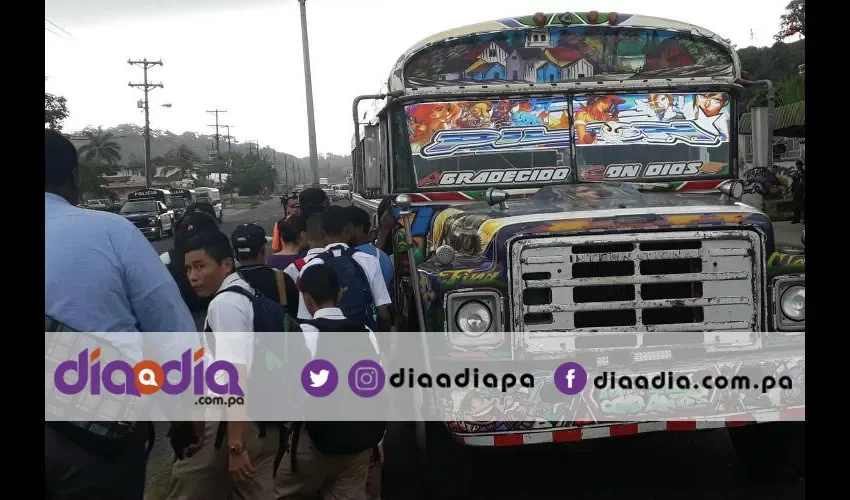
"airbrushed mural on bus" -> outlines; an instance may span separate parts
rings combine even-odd
[[[578,361],[591,374],[605,370],[647,368],[662,365],[677,373],[791,373],[804,381],[805,283],[804,258],[792,267],[776,264],[772,222],[764,213],[743,203],[737,156],[737,115],[741,92],[760,83],[743,80],[736,54],[725,40],[703,28],[671,20],[616,13],[588,12],[534,15],[476,24],[431,36],[404,53],[392,71],[384,93],[358,97],[354,104],[354,204],[374,211],[383,197],[395,196],[394,295],[401,330],[415,332],[410,348],[420,349],[432,363],[459,363],[471,355],[507,369],[520,363]],[[459,468],[465,454],[443,442],[452,440],[465,446],[520,446],[677,429],[701,430],[700,416],[727,423],[741,460],[752,466],[770,463],[774,471],[800,467],[802,457],[775,448],[800,442],[802,421],[733,426],[734,422],[770,419],[769,415],[804,415],[804,401],[787,395],[770,399],[714,393],[678,395],[694,407],[690,420],[664,421],[676,403],[658,405],[652,390],[632,393],[586,389],[579,397],[565,398],[553,388],[551,369],[530,389],[436,391],[429,408],[427,396],[417,434],[429,469],[436,474]],[[656,422],[612,422],[610,416],[627,407]],[[376,102],[370,120],[361,123],[359,105],[364,99]],[[754,130],[754,141],[770,143],[769,130]]]

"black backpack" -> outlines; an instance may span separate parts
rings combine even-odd
[[[299,436],[301,428],[305,428],[316,449],[324,455],[337,455],[352,454],[370,450],[375,452],[386,431],[386,421],[367,422],[363,421],[309,421],[292,424],[292,471],[296,470],[295,458],[297,454]],[[352,363],[364,359],[379,361],[379,356],[375,352],[369,337],[370,331],[357,319],[336,320],[320,318],[301,322],[315,326],[319,331],[316,358],[339,360],[340,356],[326,356],[331,351],[340,352],[340,347],[345,353],[344,358],[353,362],[344,367],[340,366],[340,384],[347,384],[347,373]],[[379,395],[368,399],[360,398],[351,394],[351,404],[344,407],[349,410],[354,405],[367,405],[374,410],[377,404],[382,408],[388,408],[387,399]],[[321,332],[336,333],[349,333],[353,335],[362,335],[362,339],[356,342],[346,339],[344,343],[337,346],[330,345],[339,335],[322,336]],[[307,402],[308,407],[323,404],[321,399],[312,399]],[[346,386],[336,390],[349,390]]]
[[[262,420],[261,414],[267,414],[273,410],[264,406],[279,401],[285,401],[297,405],[305,400],[306,396],[300,382],[301,370],[311,359],[311,353],[307,347],[299,324],[288,315],[285,308],[286,294],[281,297],[281,304],[258,293],[252,294],[241,286],[235,285],[220,291],[216,295],[228,292],[238,293],[250,299],[253,307],[254,317],[253,325],[255,333],[266,333],[255,337],[252,365],[248,374],[248,393],[246,397],[247,416],[260,426],[260,437],[265,437],[265,429],[267,425],[282,426],[284,422]],[[215,340],[208,327],[204,332],[213,354],[215,356]],[[219,448],[224,438],[224,425],[220,425],[215,443]]]
[[[369,280],[362,267],[352,256],[360,250],[350,247],[346,248],[340,245],[320,254],[315,257],[319,259],[336,273],[340,286],[344,291],[337,305],[342,311],[346,318],[359,321],[361,325],[365,323],[371,330],[378,331],[379,327],[377,319],[377,312]],[[335,249],[340,251],[339,257],[334,253]]]

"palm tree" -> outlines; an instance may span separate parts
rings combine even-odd
[[[88,139],[89,143],[79,148],[79,155],[87,161],[95,161],[111,165],[118,164],[121,158],[120,146],[117,142],[113,141],[114,135],[110,132],[105,132],[99,127],[97,131],[87,130],[82,133]]]

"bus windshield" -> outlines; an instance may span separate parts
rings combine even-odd
[[[402,157],[397,157],[399,182],[410,188],[424,189],[453,186],[483,189],[493,185],[534,185],[583,181],[619,180],[648,182],[687,178],[716,178],[728,175],[730,166],[730,96],[722,92],[704,93],[648,93],[447,101],[412,104],[404,107],[404,129],[396,126]]]

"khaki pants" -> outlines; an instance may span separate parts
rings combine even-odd
[[[291,467],[291,450],[284,456],[277,470],[274,492],[276,500],[309,499],[321,498],[325,500],[366,500],[366,486],[372,451],[368,450],[351,455],[325,456],[315,449],[306,430],[302,428],[299,434],[296,466],[297,473],[293,475]]]
[[[229,447],[226,435],[219,450],[214,447],[219,422],[207,422],[205,429],[205,439],[203,447],[193,456],[177,461],[173,466],[169,480],[167,499],[172,500],[269,500],[273,498],[274,484],[273,471],[274,459],[279,447],[279,429],[274,426],[267,426],[265,438],[258,438],[259,431],[255,424],[249,424],[244,437],[246,449],[257,477],[250,482],[235,482],[231,479],[228,468],[229,462]]]

